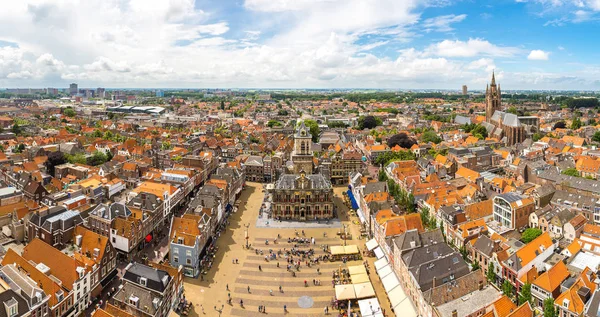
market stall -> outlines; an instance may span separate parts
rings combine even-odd
[[[359,300],[358,303],[360,309],[361,315],[361,316],[366,317],[382,317],[384,316],[382,312],[382,310],[378,301],[377,298],[367,298],[369,299]]]
[[[375,269],[378,271],[379,270],[385,266],[388,265],[388,262],[386,258],[382,258],[374,262]]]
[[[347,300],[356,299],[356,295],[355,293],[354,286],[351,284],[345,284],[341,285],[336,285],[335,288],[336,300],[340,301],[345,300]]]
[[[370,279],[368,275],[363,273],[364,274],[357,274],[351,275],[351,280],[353,284],[363,283],[368,282],[370,283]]]
[[[366,247],[368,251],[372,251],[379,246],[376,240],[374,239],[372,239],[367,242],[366,243]]]
[[[357,299],[360,299],[367,298],[375,296],[375,292],[373,287],[370,282],[364,282],[366,283],[353,284],[355,295]]]
[[[382,279],[387,276],[394,273],[393,272],[392,269],[390,265],[387,265],[385,266],[379,270],[377,272],[380,278]]]
[[[375,255],[378,259],[381,259],[385,257],[384,253],[383,252],[380,247],[376,247],[373,251]]]

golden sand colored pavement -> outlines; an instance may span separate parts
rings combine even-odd
[[[294,244],[288,244],[287,238],[295,235],[295,228],[256,228],[255,224],[264,196],[262,191],[263,185],[258,183],[248,183],[239,200],[239,210],[230,217],[230,224],[217,240],[218,250],[212,267],[204,279],[185,278],[184,285],[186,298],[194,304],[194,309],[190,312],[190,316],[220,316],[219,310],[223,307],[221,316],[323,316],[325,306],[329,306],[330,315],[334,316],[338,313],[329,305],[335,296],[331,281],[332,272],[341,266],[362,264],[362,260],[345,263],[339,262],[324,262],[308,269],[304,262],[294,278],[286,269],[287,261],[283,259],[266,262],[264,256],[256,255],[254,250],[245,250],[245,231],[248,224],[249,240],[253,247],[266,251],[270,248],[276,250],[286,248],[291,249]],[[301,249],[313,248],[316,255],[324,255],[321,244],[340,245],[344,243],[336,234],[341,228],[316,229],[304,228],[306,238],[315,237],[316,243]],[[335,202],[338,209],[338,214],[344,224],[348,225],[348,231],[352,233],[354,240],[348,240],[347,244],[355,244],[364,249],[365,240],[358,240],[359,226],[351,223],[358,220],[355,216],[348,220],[347,208],[342,201],[342,193],[347,188],[339,187],[334,190],[336,195]],[[389,304],[380,281],[373,268],[373,258],[368,258],[371,268],[371,280],[383,308],[389,313]],[[298,299],[303,296],[309,296],[313,303],[311,308],[301,308],[298,303]],[[258,313],[258,305],[266,306],[266,313]],[[278,233],[282,236],[277,245],[272,243]],[[313,286],[313,279],[320,279],[322,286]],[[232,306],[227,303],[228,293],[232,298]],[[244,309],[240,305],[240,299],[244,300]],[[317,274],[316,267],[320,267],[321,275]],[[264,239],[269,239],[270,243],[267,247]],[[283,305],[287,305],[287,313],[284,313]],[[308,281],[308,287],[304,287],[304,280]],[[278,292],[281,284],[284,293]],[[246,289],[250,285],[250,294]],[[324,231],[328,237],[323,237]],[[238,264],[233,263],[237,258]]]

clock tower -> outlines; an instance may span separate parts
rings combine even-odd
[[[312,140],[312,136],[308,127],[302,121],[296,131],[294,135],[294,149],[291,154],[291,159],[293,163],[294,167],[294,173],[299,175],[301,170],[302,171],[309,175],[313,173],[313,161]]]

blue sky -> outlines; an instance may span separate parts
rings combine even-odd
[[[93,0],[27,0],[5,3],[0,14],[0,87],[65,87],[72,81],[85,87],[290,88],[423,88],[458,89],[465,83],[472,89],[484,89],[493,69],[503,89],[600,90],[599,36],[600,0],[537,0],[463,1],[441,0]]]

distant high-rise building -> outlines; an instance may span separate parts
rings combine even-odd
[[[71,95],[76,95],[78,92],[78,85],[75,83],[71,83],[70,86],[69,91]]]
[[[157,97],[161,97],[160,98],[164,97],[164,92],[162,90],[158,90],[155,92],[155,96]]]
[[[97,88],[96,90],[96,94],[98,98],[103,99],[105,96],[105,88]]]
[[[46,90],[46,94],[51,95],[58,95],[58,89],[54,88],[47,88]]]
[[[467,95],[468,93],[468,89],[467,85],[463,85],[462,88],[462,93],[463,95]]]

